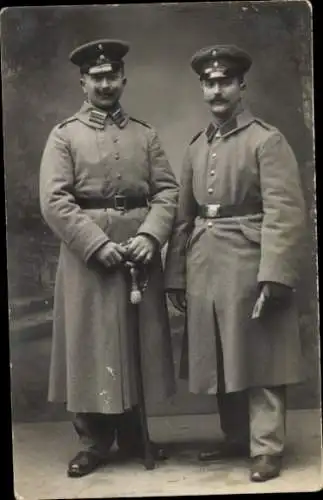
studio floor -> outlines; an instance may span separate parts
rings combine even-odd
[[[66,477],[66,465],[78,450],[78,442],[69,422],[37,423],[13,424],[13,443],[15,495],[17,500],[98,498],[146,496],[216,495],[221,494],[289,492],[305,492],[321,490],[323,481],[321,433],[321,416],[318,410],[296,410],[288,412],[287,423],[287,446],[281,476],[265,483],[253,483],[249,482],[248,461],[243,459],[210,463],[202,466],[197,461],[197,451],[203,444],[220,438],[218,415],[198,415],[162,417],[153,417],[149,419],[150,436],[155,442],[164,443],[169,453],[169,459],[161,463],[152,471],[146,471],[140,462],[112,462],[94,473],[83,478],[73,479]]]

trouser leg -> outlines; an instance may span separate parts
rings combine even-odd
[[[89,413],[76,413],[73,420],[73,425],[85,449],[102,457],[107,456],[115,438],[116,424],[117,420],[121,416],[111,414]]]
[[[119,449],[124,452],[132,454],[135,453],[143,448],[142,432],[138,407],[134,406],[131,411],[129,410],[122,414],[119,419],[117,425],[117,441]]]
[[[220,421],[221,428],[227,441],[248,446],[249,444],[249,414],[248,395],[246,391],[232,392],[226,393],[224,370],[223,354],[222,345],[218,328],[217,328],[215,333],[216,337],[217,353],[217,357],[218,389],[217,398]]]
[[[225,441],[220,443],[212,450],[204,450],[199,453],[199,460],[204,461],[208,461],[245,456],[249,456],[249,430],[248,407],[248,397],[244,391],[233,393],[218,393],[217,397],[221,428],[225,436]]]
[[[247,391],[240,391],[242,392],[226,393],[218,393],[217,398],[219,413],[221,429],[225,436],[226,440],[238,445],[249,446],[249,419],[248,396]]]
[[[282,455],[284,450],[285,438],[286,414],[286,397],[285,386],[278,386],[280,387],[254,388],[249,389],[250,434],[250,451],[252,457],[263,455]]]

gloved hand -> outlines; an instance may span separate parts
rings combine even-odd
[[[119,244],[109,240],[106,244],[99,248],[95,254],[96,258],[107,268],[110,268],[122,262],[124,258],[125,253],[125,249]]]
[[[139,234],[127,242],[127,253],[130,257],[132,259],[136,262],[141,262],[147,265],[151,260],[155,251],[157,245],[157,241],[152,237],[143,234]]]
[[[261,290],[253,309],[252,316],[253,319],[259,318],[263,315],[265,310],[272,308],[278,308],[286,306],[292,298],[293,289],[291,287],[275,282],[262,282],[261,285]]]
[[[183,312],[186,310],[186,297],[185,290],[181,289],[172,289],[167,292],[167,294],[172,304],[178,311]]]
[[[274,282],[264,282],[263,284],[263,288],[262,288],[266,297],[271,301],[276,302],[285,302],[290,300],[293,292],[292,288],[286,285],[280,283]]]

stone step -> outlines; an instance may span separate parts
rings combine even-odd
[[[43,294],[43,295],[15,298],[11,300],[9,298],[9,317],[13,320],[17,320],[21,318],[28,317],[34,314],[51,311],[53,307],[53,294]]]
[[[28,340],[35,340],[41,338],[46,337],[51,335],[52,331],[52,323],[53,313],[51,308],[50,310],[38,312],[30,314],[26,314],[22,317],[18,318],[11,318],[9,321],[10,343],[15,343]]]

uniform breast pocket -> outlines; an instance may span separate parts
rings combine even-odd
[[[244,236],[251,242],[260,245],[261,241],[261,236],[262,222],[256,221],[247,220],[243,220],[239,222],[240,228]]]

